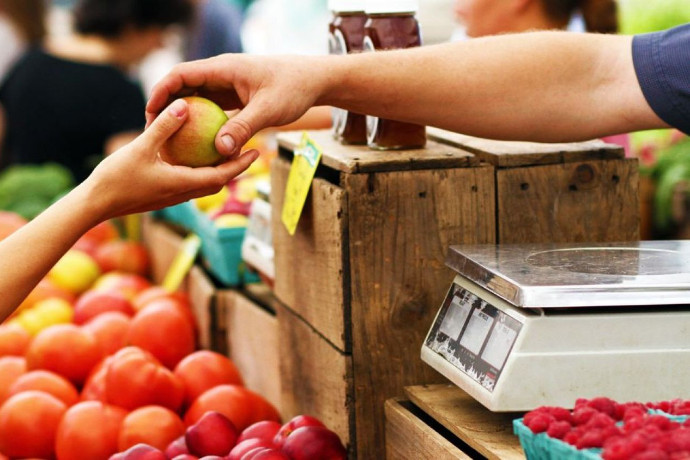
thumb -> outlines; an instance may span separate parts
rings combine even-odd
[[[219,153],[226,156],[231,157],[238,153],[242,146],[246,144],[255,133],[264,128],[268,124],[266,116],[270,110],[262,109],[256,101],[252,101],[236,115],[228,120],[220,129],[215,140],[215,146]]]
[[[177,99],[158,115],[139,138],[146,148],[156,151],[182,126],[188,115],[188,107],[187,102],[181,99]]]

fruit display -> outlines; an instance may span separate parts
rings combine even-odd
[[[197,348],[198,332],[189,297],[184,292],[169,292],[148,279],[148,255],[141,244],[121,241],[112,223],[105,223],[91,230],[62,258],[22,304],[21,308],[0,326],[0,458],[85,459],[189,459],[232,458],[345,459],[345,449],[337,435],[310,417],[296,418],[281,426],[279,411],[261,395],[244,386],[243,379],[233,362],[223,354]],[[262,449],[251,457],[236,457],[239,441]]]
[[[560,407],[541,407],[529,412],[522,418],[514,421],[514,427],[529,459],[557,458],[619,460],[668,459],[690,459],[690,401],[680,399],[653,403],[628,402],[620,403],[604,397],[590,399],[579,399],[572,410]]]

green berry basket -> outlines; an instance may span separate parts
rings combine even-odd
[[[548,436],[545,432],[536,434],[531,431],[523,422],[522,418],[513,421],[513,429],[515,434],[519,437],[521,445],[528,460],[602,460],[601,454],[602,449],[591,448],[589,449],[578,449],[571,445],[558,439]]]

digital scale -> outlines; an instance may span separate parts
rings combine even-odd
[[[421,358],[492,411],[527,411],[543,405],[573,407],[577,398],[609,397],[620,402],[631,401],[648,402],[690,397],[690,241],[643,241],[631,243],[451,246],[446,262],[457,274],[422,346]]]

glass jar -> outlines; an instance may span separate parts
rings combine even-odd
[[[421,46],[421,34],[418,22],[415,15],[418,8],[418,0],[367,0],[365,10],[368,18],[364,28],[364,37],[363,42],[365,51],[402,49]],[[367,142],[370,148],[380,150],[422,148],[426,143],[426,131],[425,126],[370,116],[366,116]]]

